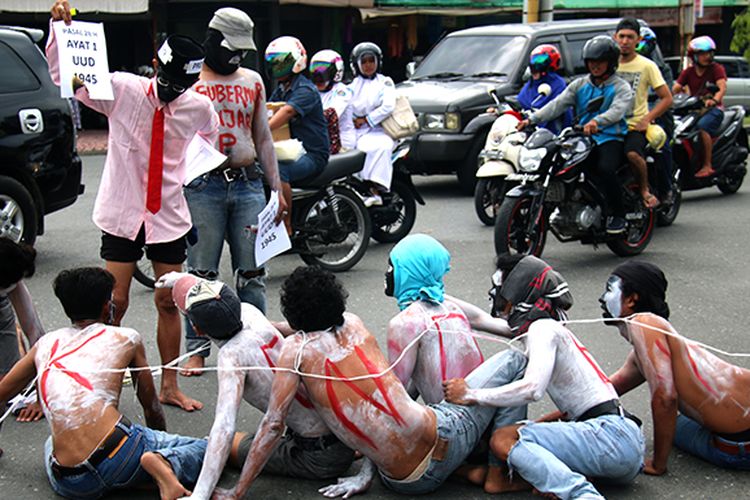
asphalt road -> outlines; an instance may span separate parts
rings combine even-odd
[[[684,335],[733,352],[750,352],[747,323],[747,296],[750,273],[746,265],[749,239],[747,227],[750,211],[750,188],[744,186],[736,195],[722,196],[716,188],[686,194],[682,210],[672,228],[659,228],[642,258],[662,266],[669,280],[668,298],[675,327]],[[437,237],[452,253],[452,269],[445,280],[448,293],[485,307],[493,264],[492,229],[481,225],[473,212],[472,199],[458,196],[453,177],[417,178],[417,184],[427,201],[426,207],[420,207],[415,230]],[[100,234],[90,217],[103,162],[101,155],[84,158],[85,193],[75,205],[48,217],[46,234],[38,239],[37,273],[28,283],[44,324],[49,331],[67,325],[67,320],[49,285],[57,272],[65,268],[102,264],[98,256]],[[725,471],[677,451],[672,451],[668,474],[660,478],[641,475],[627,487],[601,486],[602,493],[612,498],[743,498],[750,489],[750,474]],[[0,431],[0,445],[6,452],[0,460],[0,498],[42,499],[54,497],[46,478],[42,461],[43,444],[49,433],[45,421],[24,425],[9,419]],[[568,279],[576,302],[570,314],[573,319],[600,318],[597,300],[612,269],[622,261],[605,247],[596,249],[576,243],[561,244],[551,238],[543,256]],[[383,295],[383,274],[390,246],[372,243],[366,256],[354,269],[339,276],[350,292],[348,309],[360,315],[382,344],[387,320],[398,311],[394,300]],[[193,435],[207,435],[212,421],[217,382],[213,373],[199,378],[180,379],[182,389],[207,404],[204,410],[190,415],[174,408],[166,408],[169,431]],[[573,329],[608,373],[618,369],[629,349],[613,328],[596,325],[576,325]],[[151,292],[134,282],[124,325],[140,330],[146,341],[149,359],[155,364],[159,360],[155,342],[156,316]],[[306,481],[262,476],[250,490],[253,497],[269,499],[321,498],[315,491],[328,481]],[[281,319],[277,297],[282,280],[301,262],[296,256],[285,256],[272,261],[268,285],[269,318]],[[643,417],[648,449],[652,444],[648,389],[642,387],[623,398],[629,410]],[[478,488],[458,483],[448,483],[430,497],[437,499],[488,497]],[[131,387],[122,391],[121,409],[135,421],[143,421]],[[239,429],[254,431],[261,413],[244,404],[238,421]],[[398,498],[376,481],[367,498]],[[548,399],[529,408],[532,417],[553,409]],[[132,491],[111,498],[156,498],[156,494]],[[485,355],[503,348],[502,344],[482,342]],[[238,474],[229,471],[223,478],[223,485],[233,484]],[[222,271],[224,279],[231,279],[225,255]],[[737,364],[750,367],[745,358],[735,358]],[[531,498],[530,494],[518,494],[517,498]],[[214,353],[208,363],[216,363]]]

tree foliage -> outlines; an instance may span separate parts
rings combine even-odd
[[[748,8],[736,16],[732,23],[732,27],[734,32],[733,38],[730,46],[731,50],[742,54],[746,60],[750,62],[750,8]]]

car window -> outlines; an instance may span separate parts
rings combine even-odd
[[[572,67],[575,74],[582,74],[588,72],[582,57],[583,48],[586,42],[592,37],[604,33],[576,33],[572,34],[566,35],[567,47],[567,53],[572,62]]]
[[[40,88],[40,83],[34,74],[17,54],[6,44],[0,41],[0,68],[3,68],[0,72],[0,93],[10,93],[34,90]]]
[[[740,77],[745,78],[750,78],[750,65],[747,61],[743,60],[739,61],[740,73]]]
[[[719,61],[724,67],[728,78],[735,78],[739,77],[739,67],[736,61],[732,60]]]
[[[432,75],[445,76],[458,76],[484,74],[511,75],[518,66],[520,60],[525,52],[526,40],[523,36],[455,36],[443,39],[426,57],[417,68],[412,78],[416,79],[428,77]]]

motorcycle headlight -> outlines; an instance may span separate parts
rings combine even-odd
[[[546,148],[529,149],[525,147],[522,147],[519,156],[519,169],[523,172],[532,172],[537,170],[542,160],[546,154]]]

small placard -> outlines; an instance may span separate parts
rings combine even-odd
[[[107,58],[106,40],[102,23],[95,23],[74,21],[68,26],[62,21],[57,21],[52,24],[57,42],[59,64],[61,97],[69,98],[74,96],[72,81],[74,76],[78,77],[85,85],[90,97],[97,100],[114,100]]]

